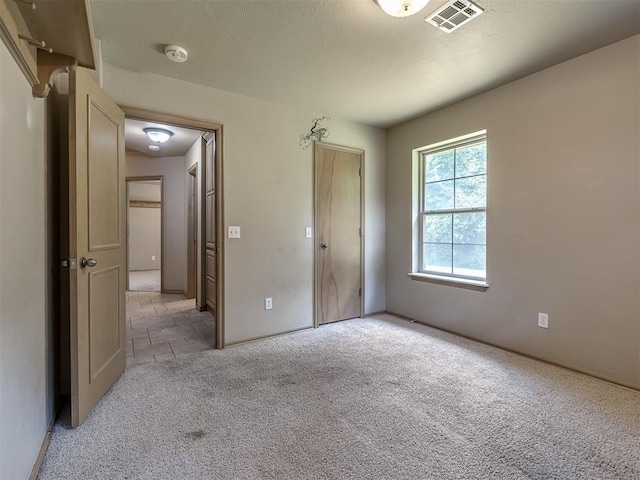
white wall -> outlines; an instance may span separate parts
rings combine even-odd
[[[129,207],[129,271],[152,270],[159,270],[161,265],[161,208],[154,208]]]
[[[169,291],[186,291],[186,229],[184,220],[185,212],[185,190],[184,179],[185,157],[167,157],[155,158],[141,155],[134,152],[126,152],[125,171],[125,177],[158,176],[163,175],[163,244],[163,289]]]
[[[19,479],[28,477],[35,462],[47,428],[46,410],[45,349],[45,213],[44,204],[45,157],[44,100],[32,98],[31,88],[4,45],[0,42],[0,311],[0,479]]]
[[[152,207],[129,207],[128,214],[128,267],[130,271],[143,270],[159,270],[162,264],[161,239],[161,209]],[[161,202],[161,188],[160,181],[137,182],[127,181],[129,202],[135,201],[152,202]]]
[[[387,138],[387,310],[433,325],[640,388],[640,199],[640,77],[640,36],[635,36],[391,129]],[[406,276],[411,267],[412,225],[412,149],[486,128],[488,137],[487,272],[489,288],[486,293],[415,281]],[[549,313],[549,329],[537,327],[537,312]]]
[[[225,224],[242,226],[242,239],[225,240],[225,342],[230,343],[261,336],[312,326],[313,259],[314,240],[304,239],[304,228],[313,224],[313,176],[312,149],[302,150],[298,143],[299,135],[308,132],[312,120],[317,114],[151,74],[129,72],[105,63],[104,68],[104,88],[119,104],[204,120],[218,121],[224,124],[224,206]],[[365,305],[366,313],[385,309],[384,270],[384,218],[385,193],[384,178],[385,131],[337,119],[327,123],[331,134],[328,141],[365,150]],[[273,297],[274,310],[264,311],[264,297]]]
[[[161,202],[161,186],[159,180],[151,180],[147,181],[131,181],[127,182],[128,186],[128,192],[129,200],[149,202]]]

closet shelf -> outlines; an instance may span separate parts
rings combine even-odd
[[[55,77],[59,73],[72,70],[79,66],[96,69],[95,45],[89,0],[0,0],[0,36],[32,87],[34,96],[43,97],[47,95]]]

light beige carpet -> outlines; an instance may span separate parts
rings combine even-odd
[[[39,478],[44,479],[627,479],[640,479],[640,393],[387,315],[352,320],[258,342],[128,369],[81,427],[71,431],[58,421]]]

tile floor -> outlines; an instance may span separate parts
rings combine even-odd
[[[135,292],[127,291],[127,366],[166,360],[197,352],[213,349],[215,345],[215,318],[208,312],[199,312],[195,307],[195,299],[187,300],[181,294],[164,294],[157,292]]]
[[[148,270],[144,271],[129,271],[129,291],[160,292],[161,288],[161,270]]]

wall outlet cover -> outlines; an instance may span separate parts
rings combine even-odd
[[[549,318],[548,314],[544,313],[539,313],[538,316],[538,326],[542,328],[548,328],[548,318]]]
[[[241,231],[240,226],[228,226],[228,238],[241,238]]]

